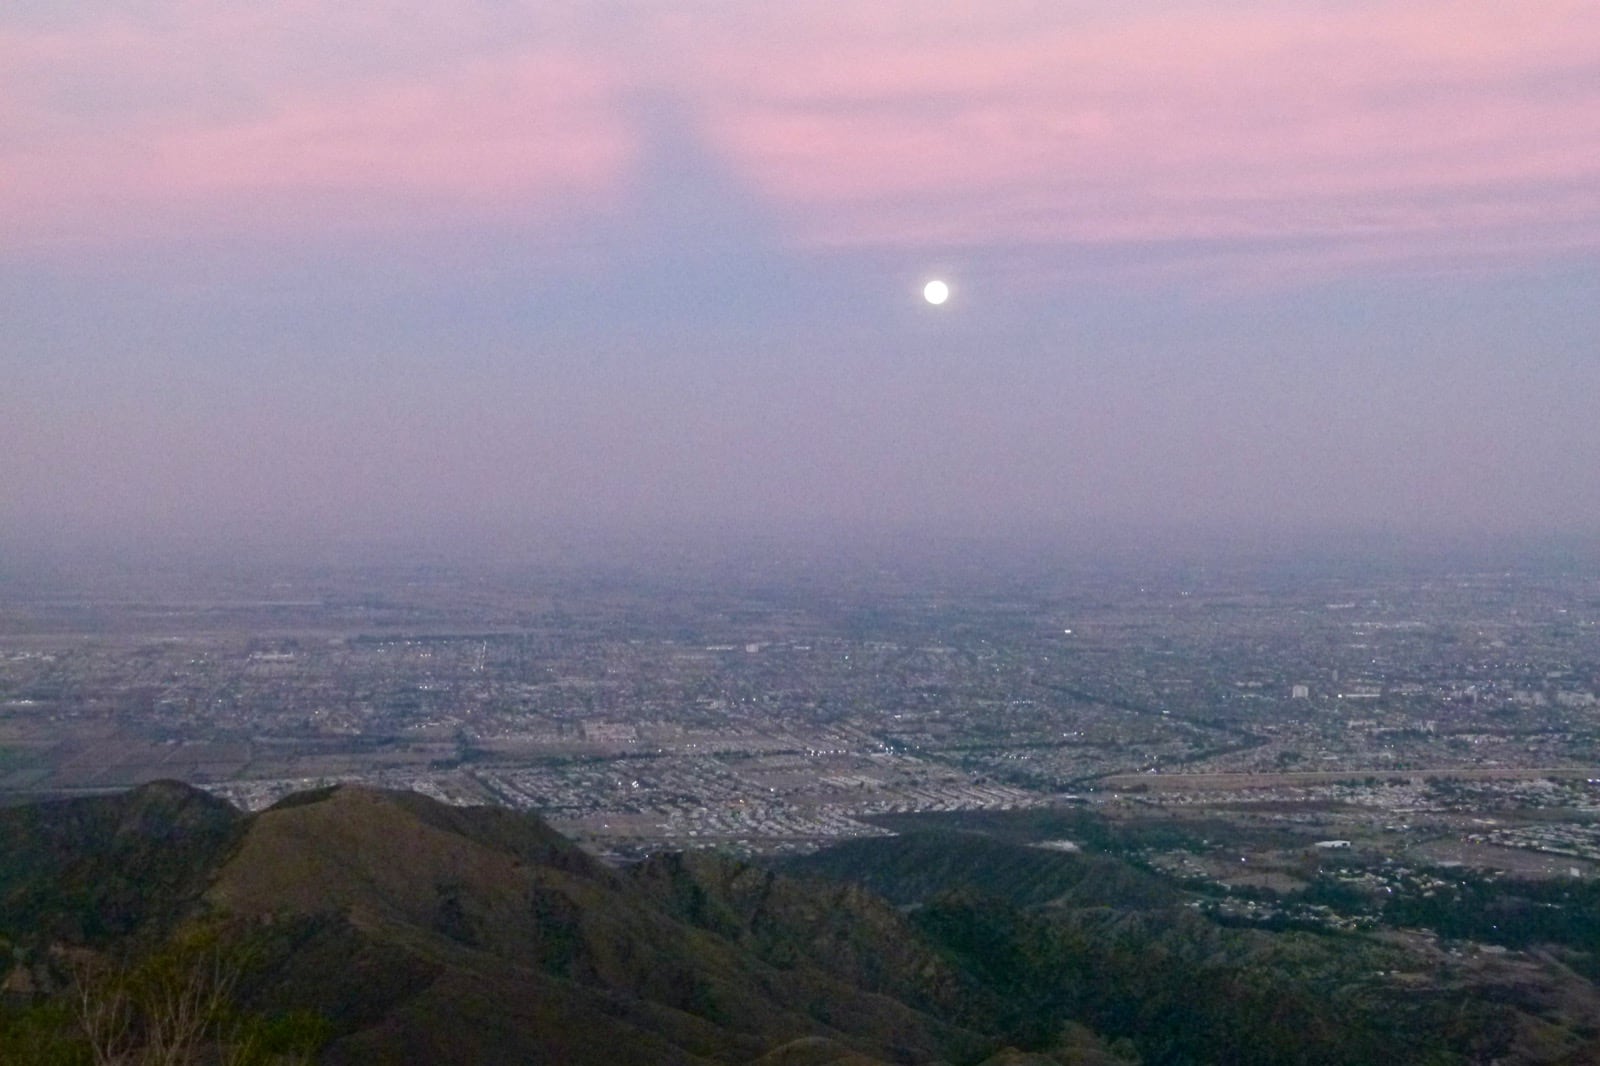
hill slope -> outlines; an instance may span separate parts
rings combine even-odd
[[[604,867],[530,815],[489,808],[451,808],[412,794],[343,787],[302,794],[249,818],[178,786],[166,786],[13,819],[7,837],[27,853],[55,856],[30,874],[13,869],[6,886],[45,922],[8,913],[0,933],[15,939],[83,941],[72,921],[97,912],[102,895],[52,892],[132,855],[127,879],[151,905],[128,909],[118,931],[154,939],[179,913],[249,931],[255,963],[238,993],[261,1013],[315,1010],[331,1019],[336,1036],[323,1055],[328,1062],[684,1063],[746,1061],[803,1038],[822,1038],[848,1055],[882,1062],[980,1061],[999,1047],[995,1039],[949,1021],[957,978],[928,952],[907,952],[916,936],[895,911],[850,888],[816,900],[763,871],[716,858],[661,860],[624,874]]]
[[[922,830],[892,837],[848,841],[812,855],[798,857],[783,864],[785,872],[859,883],[899,905],[915,904],[951,890],[971,890],[1024,907],[1059,902],[1079,907],[1108,906],[1143,909],[1176,906],[1184,897],[1161,880],[1114,859],[1090,854],[1061,852],[1014,843],[981,833]]]
[[[250,816],[184,786],[163,782],[119,796],[0,811],[0,948],[16,960],[0,998],[0,1060],[46,1061],[16,1049],[73,1041],[64,987],[75,959],[149,975],[195,956],[187,945],[225,944],[238,981],[228,988],[235,1015],[319,1033],[320,1061],[334,1063],[792,1064],[948,1063],[954,1066],[1096,1063],[1590,1062],[1600,1024],[1600,993],[1554,958],[1447,951],[1422,937],[1321,936],[1223,928],[1193,912],[1165,881],[1109,856],[1060,854],[973,832],[926,832],[840,845],[776,871],[713,854],[661,855],[621,871],[601,864],[532,815],[491,808],[452,808],[418,795],[344,786],[304,793]]]
[[[108,943],[137,931],[166,928],[201,895],[208,878],[244,829],[245,817],[231,805],[185,785],[171,781],[153,783],[118,795],[0,808],[0,936],[30,929],[35,936],[93,945]]]

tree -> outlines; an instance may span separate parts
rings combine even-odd
[[[253,956],[248,947],[216,926],[200,925],[183,930],[163,947],[138,961],[121,964],[85,954],[73,962],[72,1002],[78,1034],[87,1045],[94,1066],[187,1066],[204,1061],[230,1066],[294,1066],[309,1062],[331,1034],[331,1026],[319,1016],[300,1012],[270,1019],[238,1010],[234,994]]]

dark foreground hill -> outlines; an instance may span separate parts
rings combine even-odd
[[[1166,883],[1108,857],[1058,855],[970,834],[924,834],[838,846],[782,874],[714,854],[663,855],[621,871],[600,864],[533,816],[492,808],[452,808],[413,794],[344,787],[301,794],[250,816],[183,786],[164,782],[114,797],[0,810],[0,960],[11,959],[0,1020],[0,1061],[89,1062],[85,1005],[122,1004],[124,1051],[138,1052],[162,1037],[157,994],[202,986],[219,994],[197,1043],[241,1061],[359,1063],[756,1063],[768,1066],[893,1063],[1005,1064],[1146,1063],[1588,1062],[1600,1017],[1592,985],[1547,959],[1469,963],[1408,940],[1226,930],[1192,912]]]
[[[184,958],[171,945],[193,942],[196,928],[240,961],[227,989],[232,1012],[253,1018],[318,1017],[326,1024],[318,1060],[333,1063],[762,1063],[983,1062],[1005,1045],[972,1009],[983,992],[877,896],[847,885],[804,885],[736,861],[707,856],[664,856],[621,872],[604,866],[530,815],[492,808],[453,808],[414,794],[343,787],[301,794],[250,817],[184,786],[162,782],[121,796],[0,810],[0,932],[18,963],[10,969],[9,1026],[36,1041],[51,989],[67,990],[77,961],[93,960],[96,972],[141,973],[142,958]],[[1086,1062],[1098,1043],[1079,1039]]]

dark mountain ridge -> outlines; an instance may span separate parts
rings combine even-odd
[[[138,933],[155,933],[167,930],[178,915],[197,901],[214,869],[242,833],[247,820],[228,803],[178,782],[160,781],[117,795],[62,800],[0,809],[0,936],[27,929],[32,935],[96,946]]]
[[[1056,853],[974,833],[922,833],[840,845],[776,870],[710,853],[662,854],[622,870],[602,864],[533,815],[489,807],[455,808],[415,794],[345,786],[304,792],[251,816],[181,784],[162,782],[114,796],[0,810],[0,943],[11,958],[0,1015],[0,1060],[86,1062],[66,993],[88,958],[95,973],[165,973],[195,945],[236,962],[227,1015],[269,1031],[284,1018],[317,1035],[316,1061],[335,1063],[857,1064],[1149,1063],[1591,1062],[1600,1014],[1592,985],[1510,960],[1480,973],[1396,940],[1224,929],[1186,907],[1186,897],[1161,879],[1109,856]],[[52,1050],[18,1060],[19,1046]],[[254,1062],[311,1061],[281,1054]]]
[[[298,795],[250,816],[182,785],[159,783],[116,797],[0,811],[0,839],[6,842],[0,935],[47,962],[51,944],[133,954],[187,922],[216,921],[252,941],[253,970],[239,983],[239,995],[259,1012],[318,1011],[329,1017],[336,1035],[321,1056],[327,1062],[744,1062],[810,1037],[872,1062],[978,1062],[1001,1047],[996,1037],[952,1023],[961,983],[893,909],[855,888],[837,885],[820,897],[764,870],[711,856],[663,857],[622,872],[603,865],[532,816],[494,808],[453,808],[414,794],[342,786]]]

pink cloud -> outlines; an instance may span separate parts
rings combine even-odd
[[[1426,236],[1547,222],[1557,245],[1562,223],[1594,220],[1594,198],[1563,191],[1600,180],[1600,18],[1591,7],[1566,2],[1519,5],[1436,3],[1396,10],[1355,5],[1331,12],[1254,8],[1231,14],[1191,11],[1047,28],[1006,39],[952,32],[910,44],[889,64],[857,40],[828,41],[826,26],[806,21],[788,32],[828,59],[808,70],[808,56],[741,55],[728,41],[726,61],[699,64],[727,79],[706,88],[728,148],[776,198],[792,203],[805,239],[827,244],[986,243],[1004,239],[1098,241],[1393,234],[1396,255]]]
[[[604,16],[574,8],[535,16],[389,0],[257,6],[189,0],[161,21],[103,18],[49,33],[0,30],[0,224],[10,245],[91,244],[111,235],[200,227],[288,236],[335,225],[387,230],[558,218],[607,208],[622,194],[637,140],[626,98],[635,90],[673,95],[698,116],[725,160],[776,209],[796,245],[940,247],[1072,242],[1253,241],[1324,242],[1306,255],[1394,261],[1593,247],[1600,176],[1600,14],[1589,0],[1422,0],[1412,3],[1137,10],[1023,2],[742,5]]]
[[[0,36],[1,95],[10,101],[0,117],[21,136],[0,151],[0,224],[9,244],[73,246],[130,237],[176,236],[193,229],[296,238],[308,228],[430,228],[487,216],[499,222],[537,222],[615,197],[632,141],[612,102],[620,84],[613,63],[572,50],[523,48],[502,53],[488,47],[444,62],[429,54],[411,63],[412,44],[389,42],[395,69],[305,57],[284,39],[284,10],[278,5],[271,34],[254,7],[205,11],[211,17],[154,29],[107,21],[70,38],[64,33]],[[339,37],[378,29],[371,17],[350,17],[316,52],[331,52]],[[324,30],[312,10],[298,33],[313,36]]]
[[[254,124],[168,134],[155,145],[146,172],[151,182],[188,193],[342,188],[405,198],[416,196],[434,206],[492,207],[515,214],[555,197],[578,196],[607,184],[617,173],[630,147],[626,132],[605,105],[604,73],[560,56],[534,56],[505,67],[474,70],[442,82],[399,85],[332,102],[310,99]]]

